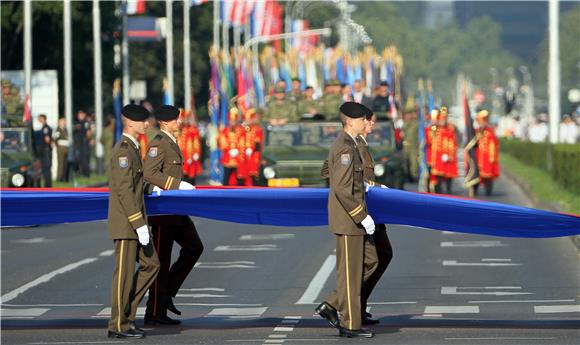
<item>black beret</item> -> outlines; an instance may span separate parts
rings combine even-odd
[[[344,102],[340,107],[340,112],[346,116],[352,118],[359,118],[368,116],[369,112],[372,116],[372,111],[364,105],[356,102]]]
[[[139,105],[132,104],[128,104],[123,107],[121,111],[122,115],[131,120],[136,121],[144,121],[148,119],[150,115],[149,111],[145,108]]]
[[[179,109],[177,107],[170,105],[163,105],[161,106],[155,110],[154,114],[156,119],[160,121],[171,121],[177,119],[180,113]]]

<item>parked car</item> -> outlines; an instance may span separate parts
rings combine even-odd
[[[1,164],[0,171],[0,186],[5,187],[40,187],[41,170],[40,161],[36,160],[33,152],[31,132],[29,128],[21,127],[23,128],[0,128],[0,135]]]
[[[337,122],[319,122],[307,121],[277,126],[265,125],[265,135],[260,172],[260,179],[261,185],[290,187],[305,186],[326,186],[327,182],[321,177],[320,172],[324,161],[327,157],[330,147],[342,129],[342,124]],[[391,187],[402,188],[405,180],[405,165],[402,153],[396,150],[395,146],[392,122],[376,122],[374,131],[367,138],[371,153],[376,161],[375,172],[378,181]]]

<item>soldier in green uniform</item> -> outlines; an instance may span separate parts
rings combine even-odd
[[[324,94],[319,101],[319,112],[323,114],[326,120],[339,120],[339,114],[338,110],[341,105],[343,101],[341,94],[340,95],[341,87],[339,81],[335,79],[330,79],[327,83]]]
[[[12,85],[11,81],[7,79],[2,79],[2,111],[1,115],[2,115],[3,126],[13,126],[17,127],[23,125],[23,120],[22,122],[24,108],[22,100],[20,97],[19,90],[16,86]]]
[[[326,319],[334,326],[339,328],[339,335],[346,337],[374,337],[373,333],[362,328],[361,300],[363,285],[370,277],[377,267],[377,255],[372,236],[375,230],[375,225],[372,218],[368,213],[365,200],[364,167],[360,154],[356,147],[357,143],[355,138],[364,133],[365,125],[365,116],[371,111],[363,105],[353,102],[346,102],[340,108],[340,116],[344,129],[332,145],[328,157],[328,172],[330,183],[328,206],[329,220],[329,229],[335,235],[336,245],[337,289],[321,304],[316,308],[316,312],[322,317]],[[337,310],[330,304],[336,302]]]
[[[417,109],[416,106],[410,106],[405,108],[403,129],[404,137],[403,146],[405,155],[409,165],[409,174],[415,182],[418,178],[419,163],[418,158],[419,154],[418,131]]]
[[[69,139],[68,132],[66,126],[66,118],[59,118],[58,122],[58,126],[55,132],[54,136],[54,140],[56,144],[57,152],[57,161],[58,165],[57,174],[57,180],[63,182],[68,181],[67,174],[67,162],[69,143]]]
[[[152,227],[155,247],[160,263],[160,270],[156,280],[150,287],[145,318],[145,325],[176,325],[182,322],[167,316],[167,309],[178,315],[182,314],[173,303],[172,298],[176,296],[181,286],[203,252],[203,244],[190,217],[178,215],[149,216],[149,223]],[[144,179],[158,189],[165,190],[194,190],[194,186],[187,182],[183,181],[183,157],[174,135],[178,132],[181,122],[179,118],[180,109],[169,105],[163,105],[155,111],[155,117],[161,127],[158,133],[149,143],[147,154],[144,163]],[[175,241],[181,248],[178,259],[170,267],[173,245]]]
[[[297,102],[297,109],[299,117],[311,117],[319,113],[318,109],[319,107],[319,102],[313,99],[313,94],[314,90],[311,86],[307,86],[304,92],[304,97]]]
[[[114,242],[116,267],[113,274],[111,319],[108,324],[108,338],[141,338],[145,337],[145,332],[135,326],[136,311],[141,300],[149,287],[154,281],[159,269],[159,260],[150,239],[151,235],[146,220],[146,214],[144,202],[144,191],[148,189],[143,180],[143,168],[136,136],[144,133],[147,127],[146,120],[150,113],[141,106],[131,104],[123,107],[122,111],[123,129],[123,135],[113,149],[110,165],[108,222],[109,236]],[[139,261],[139,269],[135,270],[135,262]]]
[[[267,109],[264,115],[264,120],[268,121],[273,125],[281,125],[285,124],[289,122],[294,122],[298,120],[298,117],[296,113],[296,104],[290,100],[286,99],[285,89],[281,86],[277,86],[274,91],[274,98],[269,101],[266,105]]]

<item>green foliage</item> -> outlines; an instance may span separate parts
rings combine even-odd
[[[580,193],[580,153],[580,144],[560,144],[538,143],[523,142],[518,140],[501,140],[501,151],[506,153],[517,159],[524,164],[540,169],[551,175],[551,178],[564,188],[574,193]]]
[[[564,187],[559,183],[555,181],[549,173],[541,169],[524,163],[510,154],[502,153],[500,156],[500,163],[502,168],[508,171],[519,179],[525,182],[534,199],[544,205],[548,203],[555,203],[565,212],[580,214],[580,194],[572,191]]]
[[[436,95],[442,98],[444,103],[450,104],[454,93],[457,74],[464,73],[470,77],[481,87],[491,84],[490,67],[505,66],[520,66],[519,60],[501,48],[500,35],[501,27],[487,16],[472,20],[465,28],[460,28],[457,23],[453,22],[430,29],[422,26],[416,21],[401,13],[417,13],[416,8],[411,4],[404,3],[396,4],[388,2],[358,2],[353,18],[358,22],[363,23],[379,52],[385,46],[396,45],[404,58],[404,80],[409,94],[415,91],[417,78],[428,78],[433,80],[433,85]]]

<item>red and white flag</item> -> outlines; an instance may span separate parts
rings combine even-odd
[[[143,14],[145,11],[145,0],[127,0],[126,9],[126,13],[129,15],[134,15]]]
[[[24,109],[22,121],[26,123],[30,122],[31,120],[31,114],[30,97],[27,95],[25,99]]]

